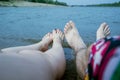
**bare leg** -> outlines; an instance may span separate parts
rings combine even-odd
[[[97,40],[107,37],[110,33],[110,29],[108,25],[104,22],[104,23],[101,24],[96,33],[96,40]]]
[[[65,70],[65,64],[66,66],[64,51],[62,46],[62,42],[64,37],[63,33],[59,30],[57,29],[58,30],[53,30],[53,44],[52,48],[46,51],[45,54],[46,55],[48,60],[49,60],[52,65],[53,71],[54,71],[54,75],[57,76],[57,79],[60,79],[63,74]]]
[[[68,43],[75,52],[76,56],[76,61],[77,71],[81,79],[84,79],[86,68],[87,70],[88,59],[88,55],[86,53],[87,48],[85,44],[80,36],[78,31],[76,27],[75,28],[75,24],[71,21],[66,24],[64,29],[65,37]]]
[[[46,60],[50,63],[50,68],[53,68],[51,70],[53,71],[50,73],[54,75],[52,76],[56,79],[54,80],[59,80],[62,76],[64,74],[66,62],[65,61],[65,57],[62,45],[62,42],[64,37],[63,33],[59,30],[53,30],[52,37],[53,41],[53,45],[51,49],[47,50],[46,52],[42,52],[34,50],[24,50],[20,51],[20,54],[26,55],[24,54],[31,54],[29,55],[33,54],[37,54],[36,53],[43,55]],[[41,54],[42,53],[44,54]]]
[[[26,46],[14,47],[7,48],[0,50],[3,52],[9,53],[12,52],[18,53],[23,50],[35,50],[46,51],[47,50],[49,45],[52,41],[52,35],[53,34],[49,33],[47,34],[43,37],[42,41],[41,41],[38,43],[31,45]]]
[[[71,21],[65,25],[64,31],[66,39],[68,43],[71,47],[72,48],[75,50],[76,58],[77,71],[81,79],[84,79],[85,74],[85,70],[87,69],[88,62],[90,47],[89,47],[87,51],[86,46],[83,41],[79,34],[79,33],[76,27],[75,28],[75,24]],[[107,24],[105,23],[103,23],[103,25],[102,23],[100,27],[97,31],[96,38],[97,40],[103,38],[104,38],[110,34],[110,30]]]

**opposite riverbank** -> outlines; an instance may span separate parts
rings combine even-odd
[[[8,1],[10,2],[4,1],[0,1],[0,6],[3,7],[33,7],[37,6],[35,7],[40,6],[62,6],[60,5],[49,4],[43,3],[37,3],[25,1]]]

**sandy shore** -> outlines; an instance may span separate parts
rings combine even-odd
[[[34,6],[32,7],[37,6],[56,6],[58,5],[47,4],[41,3],[37,3],[24,1],[18,1],[10,2],[0,1],[0,6],[11,7],[20,7],[24,6],[22,7],[29,6],[27,7]]]

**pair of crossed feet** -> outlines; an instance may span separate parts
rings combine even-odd
[[[53,32],[51,33],[46,34],[43,38],[42,40],[43,46],[43,48],[41,48],[41,51],[45,50],[44,51],[48,50],[49,43],[50,44],[53,40],[53,42],[56,41],[61,44],[62,40],[63,41],[65,35],[65,37],[70,47],[75,50],[75,52],[79,51],[80,48],[86,48],[86,46],[84,42],[79,34],[79,33],[76,27],[75,26],[74,22],[70,21],[67,23],[66,24],[64,30],[64,34],[62,31],[58,29],[57,30],[53,30]],[[110,30],[109,26],[105,23],[102,23],[98,29],[96,33],[96,39],[98,40],[106,37],[110,34]]]

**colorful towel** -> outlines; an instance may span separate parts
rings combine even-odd
[[[115,37],[107,38],[106,38],[99,40],[96,42],[92,44],[90,56],[88,68],[89,78],[91,80],[120,80],[120,36],[113,36]]]

